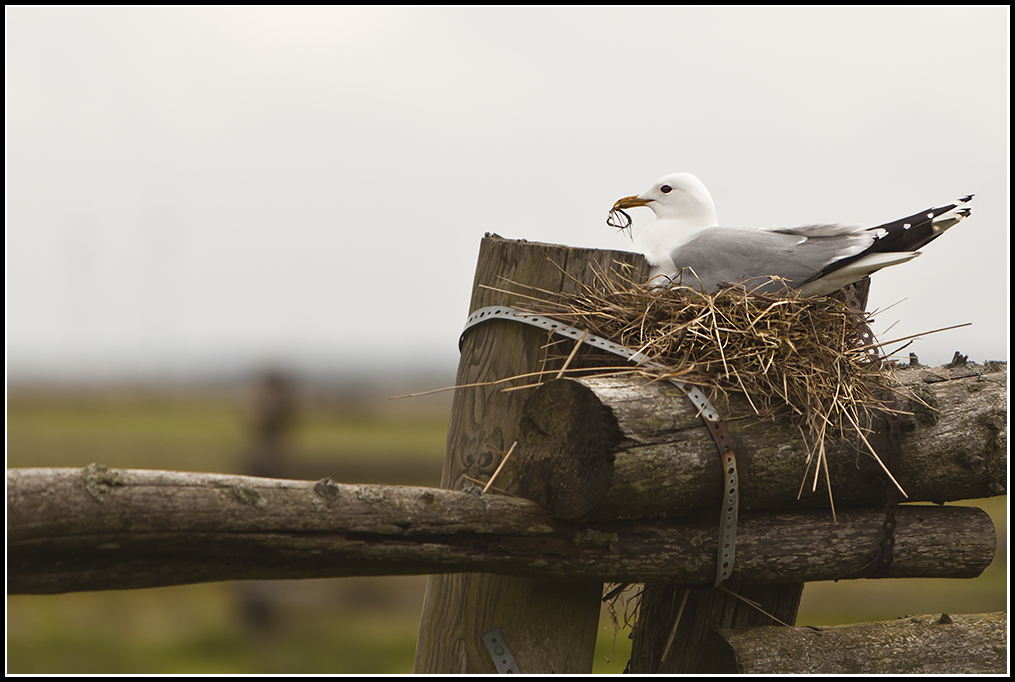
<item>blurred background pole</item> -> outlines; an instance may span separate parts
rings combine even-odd
[[[265,478],[293,478],[291,459],[287,442],[296,414],[296,405],[294,381],[280,370],[270,369],[263,372],[253,381],[250,422],[251,443],[245,457],[244,473]],[[243,581],[236,584],[239,615],[244,626],[256,633],[265,633],[274,630],[277,622],[277,604],[280,594],[280,585],[271,581]]]

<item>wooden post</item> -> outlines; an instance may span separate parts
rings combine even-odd
[[[488,574],[452,574],[430,576],[425,594],[414,668],[415,673],[494,673],[498,671],[480,637],[498,627],[521,673],[590,673],[599,619],[602,584],[598,582],[548,581]],[[525,295],[541,295],[534,288],[555,292],[575,291],[582,285],[594,286],[596,274],[609,272],[618,262],[632,265],[636,278],[645,278],[644,258],[634,253],[583,249],[502,239],[494,234],[482,240],[469,312],[488,305],[526,305]],[[443,488],[461,490],[488,480],[519,435],[518,428],[522,406],[530,390],[502,391],[506,384],[458,388],[453,402],[442,481]],[[497,320],[474,327],[464,338],[456,384],[461,386],[486,381],[494,381],[551,368],[545,361],[547,333],[519,323]],[[514,494],[517,490],[517,469],[509,461],[493,485]],[[538,378],[525,378],[512,385],[535,384]],[[497,290],[517,291],[521,296]]]
[[[737,585],[735,579],[718,588],[710,590],[695,589],[690,586],[645,585],[640,604],[638,620],[633,635],[632,657],[628,667],[631,673],[701,673],[708,669],[714,657],[715,628],[745,627],[775,624],[773,617],[784,624],[794,625],[803,590],[803,583],[779,585]],[[861,308],[865,308],[870,284],[868,277],[852,290]],[[738,453],[743,451],[734,437],[734,448]]]
[[[713,665],[718,635],[714,632],[718,628],[742,628],[777,624],[765,612],[790,625],[794,625],[804,583],[781,585],[739,585],[732,583],[720,590],[646,583],[641,596],[638,618],[633,635],[632,655],[629,667],[631,673],[684,673],[731,672],[726,670],[715,670]],[[743,600],[752,600],[753,605]]]

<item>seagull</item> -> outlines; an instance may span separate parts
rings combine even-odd
[[[974,197],[970,194],[949,204],[874,227],[834,224],[819,224],[788,228],[735,228],[718,226],[714,202],[704,184],[691,173],[676,173],[662,177],[643,194],[621,198],[614,204],[608,224],[623,228],[629,226],[614,223],[615,212],[645,205],[655,213],[656,220],[642,231],[631,247],[643,253],[651,267],[649,278],[658,284],[683,283],[710,293],[726,285],[742,284],[759,293],[775,293],[788,286],[807,296],[824,296],[883,268],[912,260],[921,248],[970,215],[972,209],[963,206]]]

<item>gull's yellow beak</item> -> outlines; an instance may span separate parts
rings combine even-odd
[[[652,200],[643,199],[638,196],[629,196],[617,200],[613,206],[613,210],[620,209],[624,209],[645,206]]]

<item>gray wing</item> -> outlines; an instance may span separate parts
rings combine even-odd
[[[712,228],[672,251],[670,255],[676,267],[693,269],[693,275],[685,271],[682,283],[697,287],[697,281],[707,291],[712,291],[725,284],[736,284],[750,280],[748,286],[753,289],[772,276],[782,277],[788,286],[797,287],[820,275],[830,263],[862,253],[872,245],[878,235],[878,231],[845,225],[813,225],[794,228],[777,228],[766,230],[727,228]],[[783,284],[776,282],[761,287],[760,291],[773,292],[783,288]]]

